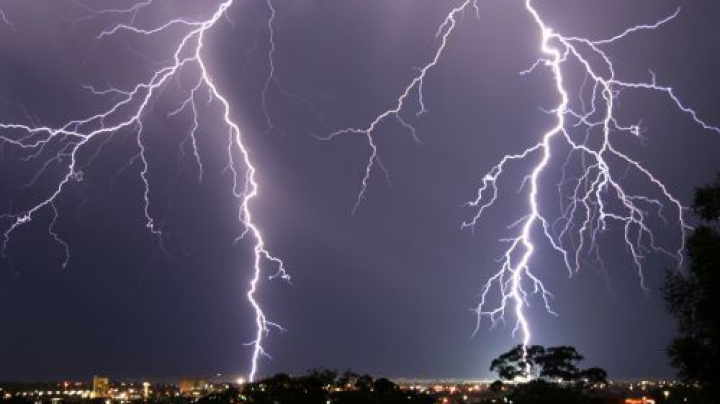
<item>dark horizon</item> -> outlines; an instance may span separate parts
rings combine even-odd
[[[205,39],[204,58],[215,83],[226,97],[255,167],[259,192],[251,207],[269,252],[283,260],[293,282],[265,278],[275,270],[268,265],[257,292],[269,320],[281,324],[288,332],[272,329],[266,340],[267,357],[259,360],[259,377],[283,372],[296,374],[320,367],[392,377],[491,379],[490,360],[519,342],[512,334],[514,319],[493,327],[485,319],[474,335],[480,290],[497,268],[508,226],[527,213],[517,191],[530,164],[513,165],[503,182],[503,197],[473,231],[460,226],[477,212],[464,204],[475,198],[484,176],[506,153],[516,153],[535,143],[554,122],[545,110],[558,102],[547,70],[520,75],[538,59],[539,32],[519,1],[483,1],[478,20],[472,12],[461,16],[441,61],[427,73],[423,95],[427,113],[417,116],[417,92],[409,96],[404,117],[414,125],[420,144],[396,121],[383,122],[375,140],[391,181],[387,183],[379,166],[371,173],[366,194],[354,215],[353,209],[371,150],[364,136],[348,135],[325,141],[317,139],[347,127],[364,127],[394,102],[439,46],[436,33],[447,13],[461,1],[405,0],[328,1],[310,0],[276,4],[273,23],[275,79],[262,99],[269,72],[269,9],[265,0],[235,3]],[[202,182],[187,132],[193,120],[186,114],[168,115],[181,105],[191,72],[163,86],[163,97],[144,118],[144,146],[148,155],[149,215],[165,235],[161,244],[146,226],[142,169],[135,136],[127,129],[83,152],[80,172],[55,204],[57,219],[47,207],[11,235],[0,271],[0,380],[64,380],[103,374],[124,379],[223,373],[248,376],[255,333],[254,313],[245,295],[252,275],[252,239],[235,240],[242,231],[226,160],[228,137],[215,104],[201,104],[197,141],[204,172]],[[171,34],[145,41],[126,33],[101,39],[96,37],[123,16],[95,16],[78,1],[31,0],[20,3],[0,0],[0,10],[11,25],[0,20],[0,53],[4,73],[0,79],[0,122],[58,126],[108,107],[119,95],[94,95],[82,85],[128,87],[169,59]],[[676,263],[662,253],[646,255],[644,291],[622,241],[622,226],[613,226],[599,237],[604,268],[584,258],[579,272],[570,277],[562,258],[548,243],[539,244],[532,265],[554,296],[550,303],[557,317],[546,312],[537,296],[531,300],[532,344],[576,346],[586,359],[584,365],[604,367],[612,380],[674,379],[665,351],[675,327],[659,292],[665,275]],[[720,2],[668,0],[609,1],[535,0],[547,22],[564,35],[606,39],[636,24],[652,24],[680,10],[675,19],[653,31],[641,31],[607,48],[621,77],[628,80],[645,80],[651,72],[708,122],[720,126],[720,24]],[[663,95],[626,90],[619,100],[619,116],[643,127],[640,138],[622,138],[617,144],[654,173],[685,206],[690,206],[694,189],[711,181],[720,170],[720,134],[704,130]],[[3,214],[25,208],[48,194],[58,177],[54,163],[28,187],[43,163],[23,160],[23,152],[0,138],[0,237],[13,222]],[[206,18],[209,11],[191,0],[168,3],[158,4],[138,14],[136,22],[146,27],[179,16]],[[671,212],[667,224],[655,216],[650,222],[661,244],[675,246],[681,237]],[[556,176],[542,180],[544,203],[558,210]],[[652,192],[652,187],[632,173],[622,177],[631,192]],[[93,7],[120,8],[122,1],[104,0]],[[52,232],[69,245],[68,265],[63,269],[64,249]],[[582,78],[575,70],[566,80],[579,86]],[[0,128],[0,135],[18,136],[13,130]]]

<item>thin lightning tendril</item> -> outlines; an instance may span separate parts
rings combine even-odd
[[[532,337],[531,327],[526,312],[531,296],[538,295],[549,313],[556,315],[550,304],[552,295],[532,269],[531,263],[538,244],[534,237],[536,230],[561,255],[570,275],[580,271],[582,254],[589,253],[602,266],[597,237],[615,221],[623,229],[624,243],[644,289],[643,262],[645,254],[651,252],[669,255],[682,265],[684,243],[688,226],[684,218],[684,208],[661,181],[637,160],[617,148],[612,139],[621,134],[641,138],[641,126],[622,124],[616,114],[618,95],[623,90],[649,90],[667,96],[674,106],[705,130],[720,134],[720,129],[702,120],[697,112],[679,99],[672,87],[659,84],[652,71],[648,81],[625,81],[617,77],[612,60],[603,48],[642,31],[652,31],[675,19],[680,10],[652,24],[634,26],[611,38],[597,39],[561,35],[548,26],[531,0],[522,0],[526,11],[541,34],[539,49],[542,57],[520,74],[527,75],[543,67],[550,71],[559,101],[548,113],[554,117],[553,127],[542,134],[539,141],[521,152],[505,155],[483,178],[475,199],[468,203],[477,213],[461,227],[475,228],[482,216],[499,198],[499,181],[508,166],[521,161],[535,162],[522,181],[521,191],[527,192],[527,214],[507,227],[516,235],[500,240],[509,244],[499,261],[500,269],[481,287],[479,304],[474,310],[478,320],[474,333],[479,332],[482,318],[488,318],[494,327],[510,309],[516,320],[512,335],[519,333],[524,355]],[[371,150],[353,212],[357,210],[367,191],[369,179],[376,166],[385,169],[380,162],[376,137],[380,123],[394,119],[417,140],[416,129],[402,116],[409,98],[416,94],[420,114],[426,112],[423,87],[427,73],[439,63],[458,24],[458,18],[471,8],[480,16],[479,0],[465,0],[445,16],[437,32],[439,43],[429,63],[420,68],[391,107],[377,115],[367,127],[341,129],[330,134],[327,139],[354,134],[366,137]],[[563,155],[562,143],[569,149],[562,164],[562,176],[558,186],[562,214],[552,221],[541,205],[541,179],[547,167]],[[671,250],[657,244],[648,220],[653,211],[664,222],[666,204],[677,214],[681,237],[678,247]],[[571,62],[578,64],[586,77],[579,94],[581,109],[571,106],[569,85],[565,81],[566,65]],[[626,172],[639,174],[660,194],[658,198],[631,193],[621,183]],[[575,160],[579,160],[581,174],[572,177],[568,171]],[[500,300],[492,306],[493,296]],[[576,135],[579,127],[584,133]]]
[[[352,212],[354,215],[365,196],[370,178],[374,168],[378,165],[388,177],[388,173],[381,161],[379,155],[379,150],[375,138],[377,127],[386,120],[393,119],[410,133],[415,141],[420,142],[415,129],[401,114],[408,100],[413,92],[417,92],[419,106],[418,115],[425,113],[427,110],[425,106],[423,94],[423,84],[428,72],[438,64],[445,50],[449,38],[456,28],[458,16],[469,7],[473,6],[479,13],[477,1],[467,0],[459,6],[455,8],[448,14],[435,35],[440,39],[440,44],[431,61],[421,68],[417,69],[418,73],[404,90],[393,106],[379,114],[366,128],[346,128],[332,132],[322,139],[330,140],[339,136],[351,134],[358,134],[366,137],[371,150],[370,156]]]
[[[144,0],[124,9],[96,10],[76,1],[91,16],[75,22],[102,16],[127,19],[99,33],[95,39],[102,40],[110,36],[124,34],[138,36],[177,35],[172,60],[153,71],[148,80],[140,81],[128,90],[113,88],[99,90],[89,86],[85,86],[96,96],[117,96],[118,101],[102,112],[82,119],[72,120],[59,127],[0,122],[0,144],[13,147],[26,154],[23,161],[40,159],[51,153],[27,186],[31,186],[40,177],[56,167],[62,172],[61,177],[44,199],[16,211],[0,214],[0,220],[10,223],[2,233],[0,252],[5,259],[12,232],[28,224],[43,210],[49,209],[53,216],[47,232],[63,249],[65,256],[63,267],[70,261],[70,247],[54,229],[58,216],[57,202],[70,185],[83,179],[83,170],[97,157],[102,146],[121,130],[129,130],[134,133],[138,152],[124,168],[138,161],[141,167],[139,175],[143,185],[143,212],[148,230],[162,243],[163,235],[162,227],[151,214],[151,186],[145,137],[150,135],[144,127],[144,120],[168,83],[184,74],[193,75],[194,81],[184,100],[168,117],[188,111],[193,121],[187,134],[202,181],[203,166],[196,136],[200,126],[198,102],[217,103],[222,113],[222,123],[227,133],[227,169],[233,180],[232,192],[239,204],[238,217],[244,228],[238,239],[248,238],[252,240],[254,253],[252,275],[246,295],[254,311],[256,331],[252,343],[252,351],[249,379],[254,380],[257,375],[260,356],[268,356],[262,344],[271,328],[282,329],[279,325],[268,320],[256,296],[266,265],[277,267],[277,273],[269,278],[278,277],[289,280],[283,261],[271,254],[266,247],[264,237],[252,214],[251,205],[258,194],[257,169],[244,142],[239,126],[230,115],[232,109],[228,100],[219,89],[207,66],[203,53],[206,35],[213,29],[233,4],[235,0],[222,0],[206,19],[176,18],[155,26],[143,27],[136,22],[137,15],[154,4],[154,0]],[[84,162],[80,154],[96,142],[101,146]],[[13,28],[4,13],[0,12],[0,18]],[[52,154],[54,147],[59,151]]]
[[[14,24],[8,19],[6,14],[2,8],[0,8],[0,20],[14,32]]]

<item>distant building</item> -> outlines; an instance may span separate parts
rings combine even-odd
[[[93,389],[91,395],[92,398],[110,398],[110,389],[109,378],[105,377],[93,376]]]
[[[181,379],[179,383],[179,390],[180,394],[185,396],[198,395],[207,390],[208,384],[206,380],[202,379],[194,379],[191,378],[187,379]]]

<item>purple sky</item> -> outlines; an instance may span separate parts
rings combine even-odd
[[[384,124],[378,133],[381,157],[391,176],[390,186],[378,170],[372,174],[365,199],[355,215],[350,215],[370,151],[362,136],[346,136],[325,143],[316,137],[350,126],[365,126],[390,105],[437,48],[436,32],[446,13],[459,2],[428,0],[302,0],[276,3],[274,64],[278,81],[293,97],[271,88],[266,104],[277,129],[268,132],[260,95],[268,72],[268,10],[264,0],[238,1],[207,38],[206,60],[245,135],[257,167],[261,194],[252,207],[271,251],[284,260],[293,278],[292,286],[278,280],[262,283],[259,296],[270,318],[288,330],[271,334],[266,347],[274,359],[261,361],[261,373],[300,372],[319,366],[368,372],[378,376],[490,378],[489,361],[518,342],[512,338],[513,319],[472,336],[480,287],[493,274],[508,224],[522,217],[524,197],[516,193],[528,164],[513,167],[501,200],[474,232],[459,227],[475,213],[462,204],[473,198],[484,174],[505,154],[531,146],[553,122],[544,110],[557,101],[548,72],[519,75],[538,58],[539,33],[519,1],[482,0],[480,20],[470,13],[460,19],[443,58],[426,78],[424,99],[429,113],[414,117],[418,98],[412,98],[406,115],[416,128],[420,145],[397,124]],[[55,228],[69,244],[72,258],[64,270],[62,249],[47,232],[53,212],[41,211],[31,224],[14,233],[0,267],[0,380],[87,378],[96,373],[120,377],[170,377],[215,374],[239,375],[247,371],[253,332],[252,311],[243,294],[251,274],[251,243],[233,241],[241,230],[225,164],[225,135],[217,127],[218,109],[205,108],[198,138],[206,176],[201,184],[192,155],[178,156],[191,119],[167,119],[186,83],[173,82],[146,120],[147,146],[150,159],[151,212],[167,235],[165,256],[145,227],[136,145],[131,134],[119,132],[56,204],[59,214]],[[112,22],[106,17],[77,21],[88,13],[71,0],[0,0],[0,8],[13,25],[0,24],[0,121],[55,125],[105,109],[112,99],[87,93],[82,84],[125,86],[144,78],[170,55],[172,34],[147,40],[126,34],[97,41],[95,37]],[[535,344],[576,346],[587,357],[587,365],[605,367],[612,378],[671,377],[664,350],[674,330],[657,289],[674,261],[652,254],[646,260],[646,291],[642,290],[616,227],[600,238],[607,274],[589,264],[570,280],[558,254],[541,244],[532,263],[555,297],[551,304],[560,317],[549,316],[537,299],[530,310]],[[611,36],[634,24],[654,22],[682,7],[679,17],[655,32],[642,32],[608,48],[620,76],[632,80],[647,78],[649,69],[709,122],[720,123],[720,5],[717,1],[621,0],[535,0],[547,22],[563,34],[599,38]],[[720,169],[720,136],[701,129],[660,94],[626,92],[620,98],[621,117],[643,124],[643,140],[620,141],[625,150],[652,170],[684,204],[690,203],[694,187],[709,182]],[[22,153],[7,144],[0,147],[0,213],[16,211],[48,194],[53,176],[44,176],[31,188],[22,187],[39,168],[37,161],[22,161]],[[138,23],[152,25],[175,16],[207,15],[197,3],[156,0],[157,5],[138,15]],[[660,241],[677,242],[677,225],[656,223]],[[543,203],[558,204],[553,178],[549,176]],[[115,7],[129,2],[103,0],[93,7]],[[627,186],[643,191],[643,185],[630,175]]]

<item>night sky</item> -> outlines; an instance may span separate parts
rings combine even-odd
[[[460,19],[442,60],[427,76],[424,98],[428,113],[416,118],[417,97],[410,99],[405,116],[416,128],[420,143],[392,120],[378,128],[380,155],[391,176],[389,185],[379,170],[372,173],[366,197],[353,217],[351,213],[370,152],[366,139],[351,135],[324,142],[317,138],[348,126],[364,127],[395,101],[420,67],[429,61],[438,45],[436,30],[456,1],[418,0],[312,0],[276,1],[274,65],[277,80],[288,95],[271,85],[266,102],[274,127],[269,129],[260,96],[268,73],[268,8],[264,0],[239,0],[206,39],[205,59],[243,132],[257,169],[260,195],[251,206],[270,250],[285,262],[293,281],[263,281],[259,295],[270,319],[288,330],[271,334],[265,347],[274,359],[261,361],[261,373],[300,372],[319,366],[368,372],[378,376],[437,378],[490,378],[489,361],[518,342],[512,337],[513,319],[492,329],[485,323],[474,337],[479,289],[497,267],[508,225],[523,215],[524,198],[516,192],[529,165],[516,164],[504,183],[503,198],[473,231],[459,227],[475,213],[463,204],[474,197],[483,176],[504,154],[528,148],[554,122],[544,110],[558,101],[547,70],[520,76],[538,57],[539,32],[519,0],[482,0],[480,20],[470,12]],[[249,240],[234,241],[242,231],[226,165],[226,134],[219,128],[217,108],[204,104],[198,144],[204,169],[203,182],[186,140],[191,120],[186,114],[167,119],[188,84],[175,79],[146,118],[145,137],[149,160],[150,212],[165,235],[163,250],[145,225],[137,146],[131,131],[120,131],[102,146],[85,151],[82,181],[73,183],[55,203],[59,214],[53,228],[70,246],[70,263],[63,269],[63,249],[48,232],[53,210],[40,210],[31,223],[13,233],[0,269],[0,380],[87,379],[93,375],[168,378],[221,373],[233,377],[247,373],[253,335],[253,314],[244,294],[251,275],[252,245]],[[72,0],[0,0],[0,8],[13,26],[0,22],[0,120],[54,126],[107,109],[113,97],[92,95],[82,85],[126,87],[145,78],[172,55],[173,32],[148,39],[124,34],[97,40],[96,36],[117,20],[104,16],[87,19],[89,11]],[[586,366],[603,366],[612,378],[670,377],[674,374],[664,353],[674,329],[658,290],[665,272],[676,264],[663,255],[647,256],[644,291],[615,227],[600,237],[607,271],[590,264],[570,279],[558,253],[541,244],[532,265],[554,295],[552,317],[536,299],[530,311],[534,344],[575,346],[587,357]],[[656,31],[639,33],[607,48],[621,77],[631,80],[647,79],[649,69],[707,121],[720,124],[720,3],[714,0],[673,1],[665,0],[536,0],[536,6],[551,25],[566,35],[607,38],[634,24],[655,22],[682,7],[679,17]],[[690,204],[694,187],[711,181],[720,169],[720,136],[697,126],[661,94],[629,91],[620,95],[621,116],[644,127],[643,138],[619,141],[625,151],[649,167],[686,206]],[[0,213],[15,212],[48,195],[59,171],[57,165],[26,187],[45,160],[24,161],[18,149],[6,144],[0,148]],[[176,16],[207,16],[216,3],[156,0],[157,5],[137,15],[138,25],[152,26]],[[654,220],[660,241],[677,244],[679,228],[670,214],[667,226]],[[554,178],[548,177],[543,203],[558,204]],[[85,1],[97,10],[130,5],[130,1]],[[647,187],[629,175],[629,187]]]

